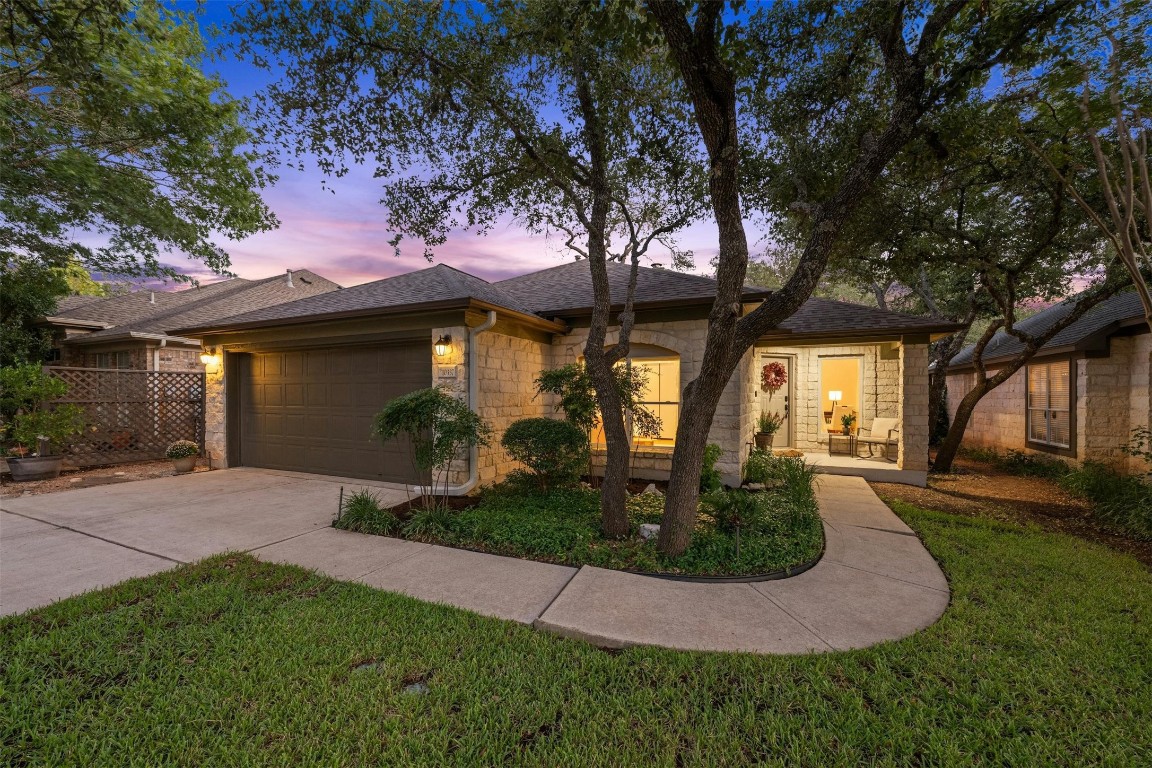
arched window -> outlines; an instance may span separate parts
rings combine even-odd
[[[634,445],[641,446],[672,447],[675,443],[675,439],[680,407],[680,357],[678,353],[659,346],[635,343],[630,345],[630,355],[618,365],[644,370],[646,381],[638,402],[660,419],[661,428],[659,436],[641,436],[633,427]],[[605,441],[602,428],[597,427],[593,434],[593,444],[602,446]]]

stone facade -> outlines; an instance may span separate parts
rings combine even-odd
[[[492,445],[480,453],[479,479],[481,483],[495,482],[517,467],[517,463],[509,457],[500,445],[500,440],[508,426],[518,419],[551,415],[553,410],[544,400],[535,396],[534,380],[540,371],[550,367],[550,346],[545,343],[503,334],[494,329],[476,336],[478,369],[478,412],[493,428]]]
[[[227,432],[227,410],[224,365],[220,364],[206,367],[205,380],[205,435],[204,442],[205,453],[214,468],[224,468],[228,467]]]
[[[169,346],[161,347],[155,344],[138,343],[127,346],[110,345],[106,347],[67,345],[60,346],[60,358],[56,363],[61,366],[95,368],[108,365],[102,355],[127,355],[127,365],[117,366],[130,370],[149,370],[191,372],[203,371],[204,367],[199,358],[200,350],[186,347]]]
[[[1133,471],[1145,471],[1142,460],[1125,458],[1118,448],[1128,441],[1132,429],[1152,423],[1152,400],[1150,396],[1149,372],[1152,367],[1152,334],[1142,334],[1137,336],[1112,338],[1108,357],[1080,358],[1074,361],[1076,386],[1074,456],[1064,457],[1074,461],[1093,460],[1129,466]],[[1027,453],[1049,453],[1029,446],[1026,439],[1026,368],[1022,368],[1001,385],[987,394],[976,407],[964,437],[964,445],[1002,451],[1015,450]],[[948,409],[952,417],[961,398],[975,383],[975,373],[959,372],[948,375]]]
[[[900,411],[899,416],[902,430],[899,446],[898,466],[902,469],[924,471],[928,470],[930,428],[928,400],[929,390],[928,377],[929,353],[927,344],[903,344],[899,349],[900,381]]]

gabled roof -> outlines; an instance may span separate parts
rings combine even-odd
[[[334,292],[227,317],[210,325],[192,326],[176,330],[181,333],[196,333],[211,329],[244,328],[371,315],[391,310],[416,311],[464,307],[474,302],[493,308],[502,308],[534,318],[533,311],[494,285],[480,278],[442,264],[429,268],[347,288]]]
[[[591,312],[594,294],[590,268],[587,260],[579,260],[498,282],[494,285],[540,315],[566,317],[585,315]],[[659,268],[639,267],[634,302],[636,308],[651,308],[711,304],[715,296],[716,284],[712,278]],[[607,265],[610,288],[614,309],[623,306],[631,271],[630,264],[609,261]],[[744,300],[762,300],[772,292],[765,289],[745,287]]]
[[[921,316],[910,315],[857,304],[821,298],[809,298],[795,313],[780,324],[778,331],[795,336],[822,336],[869,335],[895,333],[950,333],[960,328],[959,324]],[[777,333],[770,331],[765,337],[775,337]]]
[[[341,286],[308,270],[298,270],[291,273],[291,286],[287,274],[258,280],[234,279],[173,292],[140,292],[112,297],[81,305],[69,311],[69,317],[48,318],[55,323],[64,324],[71,320],[104,319],[107,327],[88,334],[67,339],[63,343],[75,344],[98,343],[122,338],[167,336],[175,328],[196,323],[209,323],[254,307],[265,307],[338,290]]]
[[[1135,291],[1124,291],[1091,308],[1080,318],[1059,332],[1038,351],[1037,356],[1042,356],[1081,351],[1105,341],[1107,337],[1126,327],[1147,327],[1141,302]],[[1016,323],[1017,328],[1031,335],[1041,334],[1074,310],[1079,297],[1075,296]],[[1014,336],[999,330],[984,349],[983,362],[991,363],[1013,358],[1024,349],[1024,344]],[[963,349],[953,360],[949,368],[967,367],[973,364],[975,344]]]

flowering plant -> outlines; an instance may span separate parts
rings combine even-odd
[[[762,369],[761,384],[763,390],[773,394],[787,383],[787,372],[785,366],[777,360],[764,365]]]

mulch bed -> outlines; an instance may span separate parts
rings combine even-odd
[[[393,506],[388,509],[401,520],[407,520],[415,513],[425,510],[425,497],[420,496]],[[455,511],[460,511],[478,506],[481,498],[473,496],[450,496],[446,498],[438,495],[435,499],[436,504],[442,504],[446,501],[449,508]]]
[[[6,472],[0,479],[0,498],[13,498],[25,495],[36,495],[89,487],[165,477],[177,474],[170,460],[138,462],[77,470],[64,470],[57,479],[14,483]],[[198,466],[195,472],[209,471],[207,466]]]
[[[927,488],[890,483],[869,483],[877,494],[884,498],[902,501],[922,508],[975,517],[986,517],[1013,523],[1033,523],[1048,531],[1067,534],[1098,543],[1135,557],[1147,566],[1152,567],[1152,542],[1141,542],[1111,533],[1101,528],[1092,516],[1091,502],[1074,496],[1063,489],[1056,480],[1039,477],[1023,477],[1004,472],[984,463],[968,459],[956,459],[952,474],[929,474]]]

